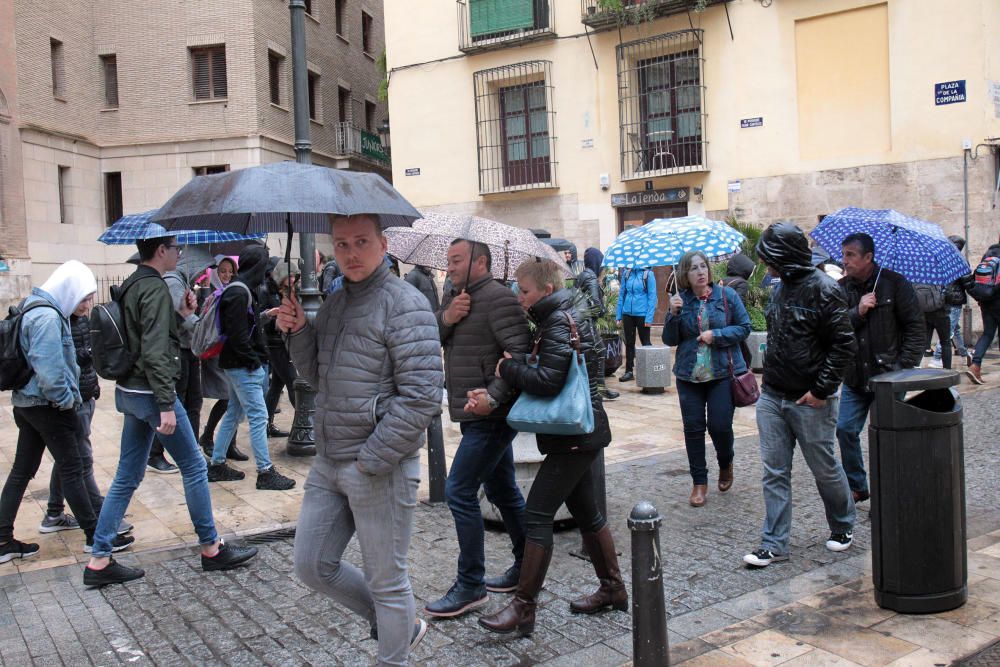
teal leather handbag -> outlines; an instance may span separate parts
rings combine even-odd
[[[589,377],[575,322],[570,314],[563,311],[569,322],[571,334],[570,341],[575,350],[563,389],[555,396],[538,396],[523,392],[515,402],[506,418],[510,427],[520,432],[567,436],[590,434],[594,429],[594,416],[590,393]],[[536,366],[540,339],[535,341],[534,349],[525,362],[532,367]]]

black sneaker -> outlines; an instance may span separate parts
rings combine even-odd
[[[603,400],[608,401],[612,401],[617,399],[620,397],[620,393],[611,390],[606,387],[599,387],[599,393]]]
[[[201,556],[201,562],[203,571],[221,571],[233,569],[245,563],[257,555],[258,551],[256,547],[248,547],[232,546],[222,541],[218,553],[213,557]]]
[[[179,471],[178,467],[169,462],[162,456],[156,456],[149,459],[147,463],[147,471],[163,474],[169,474],[178,473]]]
[[[11,539],[8,543],[0,545],[0,563],[5,563],[16,558],[28,558],[36,555],[39,551],[39,545],[35,543],[25,543],[15,539]]]
[[[199,444],[205,456],[210,460],[212,459],[214,451],[214,438],[207,433],[204,433],[199,439]]]
[[[249,461],[249,456],[240,450],[237,446],[234,438],[231,442],[226,455],[227,459],[238,461]]]
[[[225,463],[215,464],[211,462],[208,466],[208,482],[233,481],[243,480],[245,477],[245,473],[239,470],[230,467]]]
[[[295,486],[296,482],[292,479],[281,474],[272,466],[266,470],[259,472],[257,477],[256,486],[257,490],[287,490],[291,489]]]
[[[485,579],[485,587],[487,591],[494,592],[509,592],[514,591],[517,587],[520,576],[520,569],[516,566],[510,566],[505,573],[496,577]]]
[[[446,595],[437,600],[426,605],[425,612],[436,617],[449,618],[458,616],[488,603],[489,599],[484,586],[471,589],[465,588],[456,582]]]
[[[43,519],[38,529],[40,533],[46,534],[69,530],[74,530],[80,528],[79,524],[73,515],[65,513],[58,514],[60,515],[52,516],[47,514]]]
[[[286,438],[289,436],[289,432],[282,429],[276,426],[272,423],[269,423],[267,429],[267,434],[269,438]]]
[[[836,552],[841,552],[846,550],[853,544],[853,532],[849,532],[845,533],[832,533],[826,543],[826,548],[831,551]]]
[[[143,577],[145,573],[142,569],[125,566],[110,558],[109,563],[106,567],[100,570],[93,570],[89,566],[85,568],[83,580],[86,587],[100,587],[111,584],[119,583],[123,583]]]
[[[755,567],[762,568],[767,566],[774,562],[780,562],[789,560],[788,555],[784,554],[776,554],[768,550],[762,548],[744,556],[743,561],[748,565]]]
[[[634,375],[630,370],[618,378],[618,382],[628,382],[634,380]]]
[[[427,623],[423,619],[417,618],[415,622],[413,632],[411,636],[411,642],[408,648],[412,651],[420,642],[426,634],[428,628]],[[372,626],[370,630],[370,639],[377,641],[378,639],[378,635],[377,626]]]
[[[135,538],[129,535],[117,534],[112,544],[112,552],[119,552],[129,547],[135,542]],[[91,537],[85,544],[82,552],[90,554],[93,552],[93,540]]]

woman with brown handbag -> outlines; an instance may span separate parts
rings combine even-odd
[[[719,469],[718,487],[720,492],[727,492],[733,483],[734,436],[733,431],[734,402],[733,397],[734,376],[740,376],[749,372],[738,344],[748,337],[751,331],[750,319],[740,298],[732,288],[713,284],[709,261],[703,253],[696,251],[683,255],[676,273],[679,292],[671,297],[661,339],[667,346],[676,346],[674,372],[684,428],[685,442],[693,485],[688,502],[694,507],[703,507],[708,489],[705,438],[707,429],[715,448]]]

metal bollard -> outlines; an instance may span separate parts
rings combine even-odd
[[[447,473],[443,437],[443,429],[441,415],[439,414],[432,419],[427,431],[428,460],[429,474],[429,504],[445,502],[445,485]]]
[[[631,532],[632,567],[633,664],[637,667],[658,667],[670,665],[660,551],[659,528],[662,520],[655,507],[647,501],[641,501],[633,507],[628,520],[628,526]]]
[[[291,456],[316,456],[314,424],[315,403],[316,393],[308,383],[301,378],[297,378],[294,383],[294,388],[296,399],[296,404],[292,427],[287,442],[286,453]]]

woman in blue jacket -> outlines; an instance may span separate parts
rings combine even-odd
[[[674,372],[684,428],[685,442],[693,484],[689,502],[694,507],[704,506],[707,490],[707,472],[705,440],[706,427],[715,448],[719,467],[718,489],[722,492],[728,491],[733,482],[734,435],[733,430],[734,405],[731,392],[732,375],[746,373],[747,367],[738,345],[751,333],[750,320],[742,301],[732,288],[713,284],[709,263],[705,255],[699,252],[689,252],[681,259],[677,274],[679,293],[671,297],[662,337],[667,346],[676,346]]]
[[[635,337],[637,332],[643,346],[650,346],[650,331],[657,305],[656,280],[651,268],[634,269],[626,268],[621,275],[616,319],[618,325],[623,327],[623,336],[626,347],[626,362],[624,374],[618,378],[621,383],[634,380]]]

